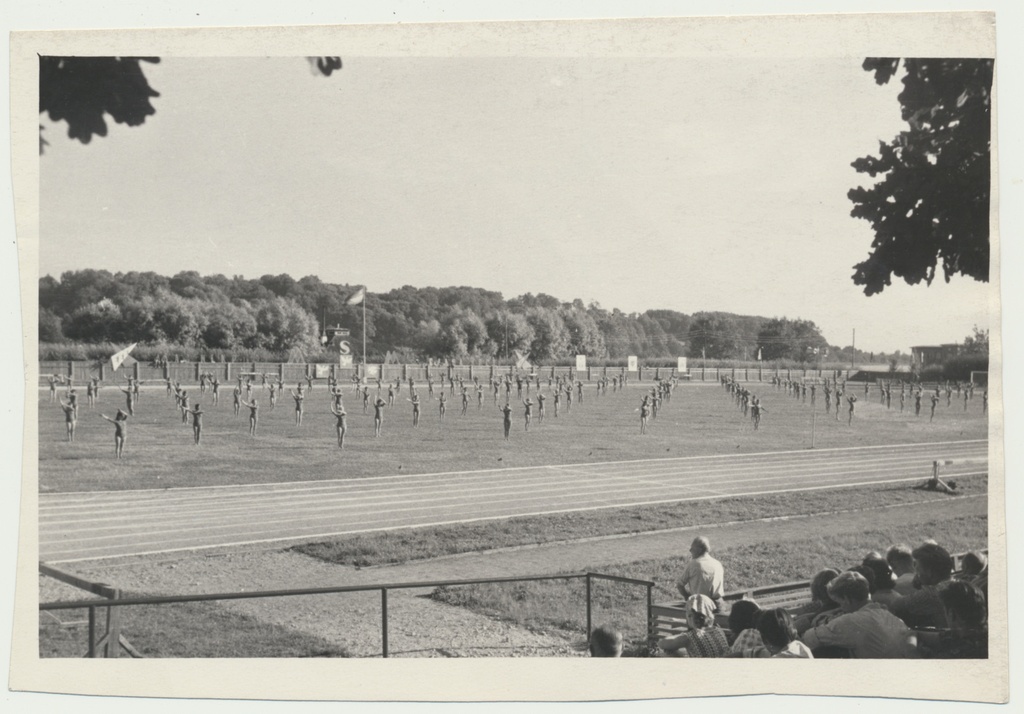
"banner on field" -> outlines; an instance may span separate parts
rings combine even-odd
[[[324,379],[330,376],[331,365],[327,364],[314,364],[314,374],[315,378],[320,379]]]
[[[627,371],[638,371],[638,359],[636,355],[632,355],[627,357]]]
[[[515,367],[518,369],[533,369],[533,365],[529,360],[527,355],[524,355],[517,350],[514,351],[515,361]]]
[[[126,348],[119,351],[110,357],[110,361],[113,371],[115,371],[121,367],[123,363],[130,359],[129,354],[137,344],[134,343]],[[134,359],[133,361],[130,363],[134,363]]]
[[[379,373],[379,365],[365,365],[365,376],[368,378],[376,378]]]
[[[343,354],[345,353],[339,355],[339,367],[348,368],[352,367],[353,363],[353,358],[351,354]]]
[[[683,373],[687,371],[687,357],[677,357],[677,372]]]
[[[587,362],[586,355],[576,355],[576,371],[585,371],[587,368]]]

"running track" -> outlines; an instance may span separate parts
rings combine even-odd
[[[40,560],[53,563],[281,541],[293,541],[388,529],[561,512],[905,481],[922,481],[930,475],[933,459],[955,461],[942,469],[945,476],[987,473],[987,440],[953,442],[660,459],[431,474],[414,474],[344,480],[152,490],[49,494],[40,495],[39,516]]]

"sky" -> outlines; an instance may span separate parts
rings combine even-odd
[[[41,159],[40,275],[86,268],[237,275],[317,275],[324,281],[366,285],[372,293],[399,287],[465,285],[500,291],[507,299],[529,291],[636,313],[649,309],[708,310],[813,320],[831,344],[881,352],[962,340],[974,327],[987,328],[988,286],[965,278],[912,287],[899,283],[868,299],[852,281],[853,265],[867,258],[872,236],[868,223],[851,218],[847,190],[870,181],[849,165],[901,131],[897,81],[879,88],[859,58],[640,58],[352,57],[330,78],[315,75],[303,58],[168,58],[143,70],[161,97],[152,100],[157,112],[138,128],[111,124],[110,134],[83,145],[66,138],[66,125],[43,122],[49,146]]]

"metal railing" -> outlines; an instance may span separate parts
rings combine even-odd
[[[653,582],[608,574],[587,572],[552,575],[535,575],[474,579],[407,582],[351,586],[336,586],[313,588],[166,596],[120,597],[120,591],[105,585],[91,583],[40,562],[40,573],[51,576],[104,597],[104,599],[48,602],[39,604],[40,612],[80,609],[88,609],[88,657],[118,657],[117,639],[122,639],[117,609],[122,607],[297,596],[379,591],[381,600],[382,657],[389,658],[389,623],[388,592],[394,590],[430,588],[486,584],[585,579],[587,636],[588,644],[593,625],[592,584],[594,580],[604,580],[646,587],[646,633],[653,632],[652,599]],[[97,611],[100,607],[107,610],[107,633],[97,639]],[[118,630],[113,647],[109,646],[111,621],[117,623]]]

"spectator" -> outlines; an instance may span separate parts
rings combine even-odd
[[[860,573],[847,571],[834,578],[829,585],[829,595],[839,604],[843,614],[804,633],[801,640],[814,651],[821,647],[835,647],[849,650],[853,658],[907,658],[916,656],[916,640],[912,631],[900,620],[879,604],[871,602],[868,581]]]
[[[988,655],[987,608],[984,595],[979,588],[965,581],[955,580],[944,583],[937,591],[950,625],[950,630],[933,633],[919,633],[921,651],[924,657],[951,659],[986,659]]]
[[[912,551],[906,544],[890,546],[886,554],[886,559],[896,577],[894,589],[897,594],[905,596],[911,594],[916,590]]]
[[[814,658],[810,648],[798,639],[797,633],[790,615],[785,609],[776,608],[761,612],[757,627],[765,647],[771,657],[786,658]]]
[[[875,554],[873,558],[870,554],[861,564],[872,572],[874,579],[874,589],[872,593],[872,600],[889,608],[894,601],[900,597],[894,590],[895,581],[893,572],[889,564],[881,555]]]
[[[867,580],[869,587],[869,593],[874,601],[875,583],[875,575],[872,569],[862,564],[848,569],[849,572],[855,572],[860,574]]]
[[[592,657],[621,657],[623,646],[623,639],[621,633],[606,626],[602,626],[595,629],[591,634],[589,648],[590,653]]]
[[[895,601],[891,607],[891,612],[902,620],[910,627],[916,629],[931,627],[942,628],[948,627],[945,611],[939,598],[937,590],[938,586],[950,579],[953,567],[953,559],[945,549],[935,543],[926,543],[913,550],[913,564],[919,589]]]
[[[728,620],[729,628],[735,637],[727,657],[769,657],[769,652],[765,647],[760,634],[756,626],[757,619],[761,612],[757,604],[750,600],[741,600],[732,604]]]
[[[965,554],[962,560],[961,567],[961,572],[959,578],[976,586],[985,596],[987,601],[987,580],[988,574],[987,565],[987,557],[983,553],[976,551],[972,551]]]
[[[711,556],[709,540],[702,535],[694,539],[690,547],[690,553],[692,557],[676,584],[679,591],[683,596],[688,598],[694,595],[705,595],[713,601],[716,613],[722,609],[723,602],[722,598],[724,587],[724,570],[722,564]]]
[[[686,602],[686,613],[689,630],[679,635],[659,640],[659,646],[670,655],[685,657],[721,657],[727,654],[729,647],[724,631],[714,623],[715,604],[707,595],[690,595]]]
[[[811,581],[810,586],[812,602],[796,611],[794,623],[798,633],[802,634],[816,624],[821,624],[830,617],[840,614],[839,605],[828,595],[828,585],[835,577],[839,575],[839,571],[831,568],[827,568],[818,572]],[[815,619],[820,617],[822,622],[815,623]]]

